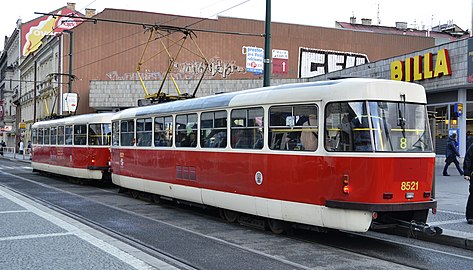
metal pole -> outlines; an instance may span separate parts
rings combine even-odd
[[[434,153],[436,149],[436,122],[435,115],[436,117],[436,112],[428,112],[430,122],[430,126],[432,142],[432,146]],[[435,158],[434,166],[432,184],[431,198],[435,198],[435,189],[436,183],[435,170],[437,163],[436,165],[436,160]]]
[[[69,78],[68,89],[68,93],[72,93],[72,82],[73,78],[72,71],[72,62],[73,58],[72,54],[73,48],[73,32],[70,30],[65,30],[63,31],[69,33],[70,37],[69,54]]]
[[[36,121],[37,99],[37,62],[35,59],[34,64],[34,81],[33,98],[33,103],[34,101],[33,108],[33,123],[37,122]]]
[[[265,39],[264,60],[264,70],[263,87],[270,86],[271,62],[271,49],[270,42],[271,32],[270,28],[271,20],[271,0],[266,0],[266,9],[265,30]]]

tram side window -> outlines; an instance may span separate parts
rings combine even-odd
[[[51,140],[50,138],[50,144],[52,145],[56,145],[57,141],[57,127],[51,127],[50,133],[51,132],[50,136]]]
[[[157,147],[168,147],[172,146],[172,134],[173,126],[172,116],[169,116],[165,117],[156,117],[154,120],[154,146]]]
[[[64,145],[64,126],[58,126],[57,129],[57,144],[60,145]]]
[[[33,128],[32,131],[32,143],[34,144],[38,144],[38,130],[37,128]]]
[[[271,150],[307,151],[315,151],[318,147],[318,125],[318,108],[314,105],[291,105],[287,106],[274,106],[270,108],[269,113],[270,122],[269,125],[269,146]]]
[[[200,131],[201,135],[200,139],[201,147],[208,148],[225,148],[227,145],[227,111],[218,111],[216,112],[206,112],[201,114],[201,124]]]
[[[43,144],[44,142],[43,143],[44,134],[44,130],[43,128],[39,128],[38,131],[38,139],[37,143],[39,144]]]
[[[73,142],[72,127],[71,125],[66,125],[65,128],[65,144],[68,145],[72,145]]]
[[[197,147],[197,114],[188,114],[186,115],[180,115],[176,116],[176,147]]]
[[[336,102],[338,103],[327,103],[325,115],[325,131],[326,135],[325,140],[325,148],[329,151],[372,151],[371,140],[371,131],[365,102]]]
[[[49,145],[50,143],[50,128],[45,128],[44,131],[43,143],[46,145]]]
[[[86,145],[87,143],[87,132],[86,125],[74,125],[74,145]]]
[[[137,140],[136,145],[140,147],[148,147],[152,145],[152,119],[150,118],[146,118],[144,119],[137,119],[136,122],[136,136]]]
[[[110,141],[109,137],[111,133],[110,128],[110,124],[105,124],[100,123],[102,124],[89,124],[88,143],[90,145],[109,145]]]
[[[121,146],[133,146],[135,145],[134,128],[134,120],[123,120],[121,121],[120,130],[120,142]]]
[[[262,149],[264,144],[264,112],[263,108],[252,108],[250,109],[240,109],[232,110],[231,115],[231,148],[250,149]]]
[[[119,122],[117,121],[112,123],[112,145],[115,146],[119,146],[119,131],[120,131],[119,127]]]

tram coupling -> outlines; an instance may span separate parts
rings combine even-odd
[[[421,222],[415,222],[417,221],[413,220],[410,222],[398,219],[392,218],[392,220],[397,223],[396,224],[397,227],[409,230],[410,233],[421,233],[430,236],[435,236],[440,235],[443,233],[443,229],[437,226],[431,226],[425,223]]]

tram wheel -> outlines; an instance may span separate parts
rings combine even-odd
[[[128,190],[127,189],[123,187],[119,187],[118,193],[124,193]]]
[[[272,233],[277,234],[281,234],[285,232],[287,228],[287,224],[283,221],[272,219],[268,219],[268,226]]]
[[[131,190],[131,196],[135,199],[137,199],[139,197],[140,193],[139,191],[135,190]]]
[[[232,223],[236,222],[239,216],[239,214],[237,212],[229,210],[224,209],[223,211],[223,215],[225,219],[227,222]]]
[[[155,204],[159,204],[161,202],[161,198],[160,196],[156,194],[152,194],[152,200]]]

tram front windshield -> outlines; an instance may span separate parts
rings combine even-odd
[[[432,152],[432,144],[427,115],[426,106],[422,104],[418,104],[402,102],[360,101],[353,102],[340,102],[327,104],[325,114],[325,146],[328,151],[338,151],[361,152],[365,151],[374,152]]]

